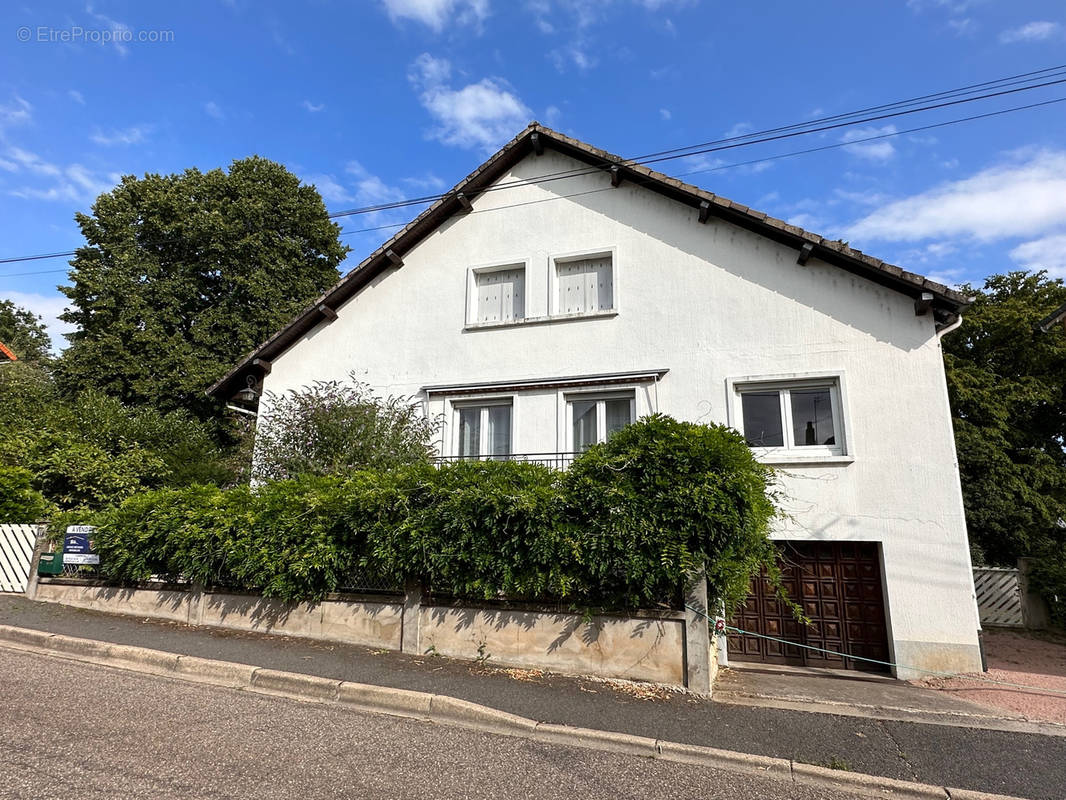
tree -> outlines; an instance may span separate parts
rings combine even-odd
[[[409,399],[396,397],[379,398],[353,376],[351,386],[334,381],[316,383],[299,391],[291,391],[281,395],[267,393],[255,441],[253,475],[257,480],[272,481],[308,475],[344,475],[361,468],[386,469],[428,461],[432,438],[438,427],[436,421],[426,418]]]
[[[208,426],[181,410],[165,413],[150,407],[131,409],[115,399],[91,389],[70,400],[60,397],[46,369],[37,364],[19,362],[0,367],[0,475],[5,468],[19,468],[30,476],[30,486],[44,495],[50,505],[63,509],[102,509],[115,505],[133,493],[155,487],[229,483],[233,477]]]
[[[977,296],[958,330],[945,337],[943,343],[967,520],[975,561],[1010,566],[1021,556],[1066,557],[1066,450],[1066,338],[1059,329],[1045,334],[1036,330],[1038,321],[1066,301],[1066,285],[1042,272],[1017,272],[989,277],[980,291],[965,285],[961,291]]]
[[[305,186],[282,166],[258,156],[232,162],[228,173],[218,169],[203,173],[194,168],[179,174],[128,176],[115,189],[98,197],[90,215],[75,215],[87,243],[71,260],[71,286],[60,287],[73,306],[60,318],[77,326],[58,366],[57,381],[67,396],[91,386],[130,405],[147,404],[165,412],[181,408],[204,420],[218,411],[218,405],[204,394],[207,387],[338,279],[337,267],[347,253],[315,187]]]
[[[6,299],[0,301],[0,341],[13,351],[20,361],[43,362],[50,358],[51,340],[40,317],[26,309],[15,305],[13,301]]]

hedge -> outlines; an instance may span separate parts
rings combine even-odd
[[[412,579],[427,582],[435,592],[469,597],[562,602],[585,608],[633,608],[676,603],[682,585],[694,571],[707,570],[710,597],[732,603],[745,595],[750,575],[762,568],[774,570],[774,550],[767,534],[775,512],[771,470],[756,462],[739,434],[725,427],[690,424],[657,415],[640,420],[582,454],[565,473],[531,463],[479,461],[359,471],[344,477],[307,476],[248,488],[228,489],[200,486],[144,492],[93,518],[104,576],[119,582],[143,581],[153,576],[241,587],[291,601],[315,601],[342,586],[354,569],[367,571],[399,586]]]

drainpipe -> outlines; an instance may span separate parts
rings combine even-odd
[[[938,339],[955,330],[962,324],[963,320],[962,315],[959,315],[956,321],[936,333]]]

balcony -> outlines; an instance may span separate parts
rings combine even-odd
[[[438,466],[445,464],[462,461],[512,461],[541,464],[559,470],[565,470],[580,453],[576,452],[544,452],[542,453],[519,453],[486,455],[438,456],[434,458],[434,463]]]

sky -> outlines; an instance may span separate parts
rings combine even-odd
[[[232,0],[155,4],[109,0],[74,2],[5,3],[0,17],[0,259],[71,250],[83,243],[73,217],[125,175],[225,167],[254,153],[280,162],[320,191],[331,212],[441,192],[452,186],[534,119],[613,153],[630,157],[798,123],[1066,63],[1066,5],[1060,0],[897,0],[737,3],[714,0],[319,0],[304,3]],[[779,141],[663,161],[655,168],[947,284],[980,283],[987,275],[1030,266],[1066,278],[1066,102],[919,132],[900,131],[1021,105],[1066,97],[1066,83],[1008,96]],[[66,259],[0,263],[0,296],[41,314],[60,349]],[[344,217],[342,240],[353,249],[343,271],[355,265],[421,208]],[[831,146],[821,152],[777,158],[789,152]]]

